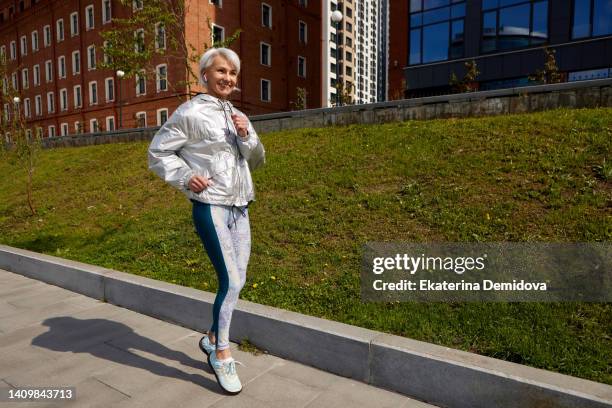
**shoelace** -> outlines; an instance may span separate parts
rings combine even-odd
[[[229,362],[223,363],[223,366],[227,375],[235,375],[236,373],[236,364],[238,364],[244,367],[247,367],[244,364],[236,360],[232,360]]]

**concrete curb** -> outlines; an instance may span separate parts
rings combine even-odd
[[[535,407],[572,407],[595,408],[612,407],[612,387],[608,385],[417,341],[245,301],[239,300],[232,322],[231,341],[237,341],[246,338],[253,344],[277,356],[307,364],[333,373],[399,392],[441,407],[463,408],[496,407],[524,408]],[[61,287],[151,316],[203,332],[209,328],[214,294],[69,260],[2,245],[0,245],[0,268]]]

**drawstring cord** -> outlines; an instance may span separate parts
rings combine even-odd
[[[226,102],[231,113],[232,111],[231,105],[228,102],[217,100],[219,103],[224,114],[224,117],[228,131],[231,132],[230,126],[230,122],[232,123],[232,127],[234,130],[234,140],[236,148],[236,171],[238,178],[238,184],[239,192],[238,197],[242,197],[241,193],[242,185],[240,178],[240,173],[238,165],[238,159],[241,155],[237,140],[238,136],[237,131],[232,121],[229,122],[226,109]],[[243,217],[245,217],[246,213],[249,203],[243,207],[232,205],[231,209],[233,220],[234,228],[237,222],[235,213],[234,208],[238,209]],[[227,227],[231,229],[231,222]]]

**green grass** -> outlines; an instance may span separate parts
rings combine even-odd
[[[359,273],[362,246],[365,241],[460,242],[491,241],[610,241],[612,237],[612,185],[610,179],[610,159],[612,151],[612,108],[583,110],[557,110],[540,113],[483,118],[418,121],[380,125],[297,130],[261,135],[267,151],[267,166],[254,174],[258,200],[250,207],[253,241],[247,284],[240,295],[244,299],[598,381],[612,385],[612,304],[576,303],[420,303],[364,303],[360,302]],[[35,201],[40,215],[29,217],[25,199],[25,177],[21,170],[4,162],[0,163],[0,243],[89,263],[209,291],[216,291],[216,277],[192,225],[190,201],[147,170],[146,155],[148,143],[129,143],[43,151],[35,175]]]

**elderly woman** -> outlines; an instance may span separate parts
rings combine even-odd
[[[240,392],[242,388],[229,347],[229,330],[233,310],[245,281],[251,246],[248,204],[255,199],[251,172],[265,163],[265,151],[248,118],[227,100],[235,89],[240,68],[240,60],[235,52],[226,48],[211,48],[204,53],[199,62],[200,79],[207,91],[180,105],[154,137],[148,151],[149,168],[167,182],[187,195],[193,204],[192,213],[195,228],[216,271],[219,285],[213,308],[212,326],[207,335],[200,340],[199,346],[208,356],[208,361],[221,387],[227,392],[233,394]]]

